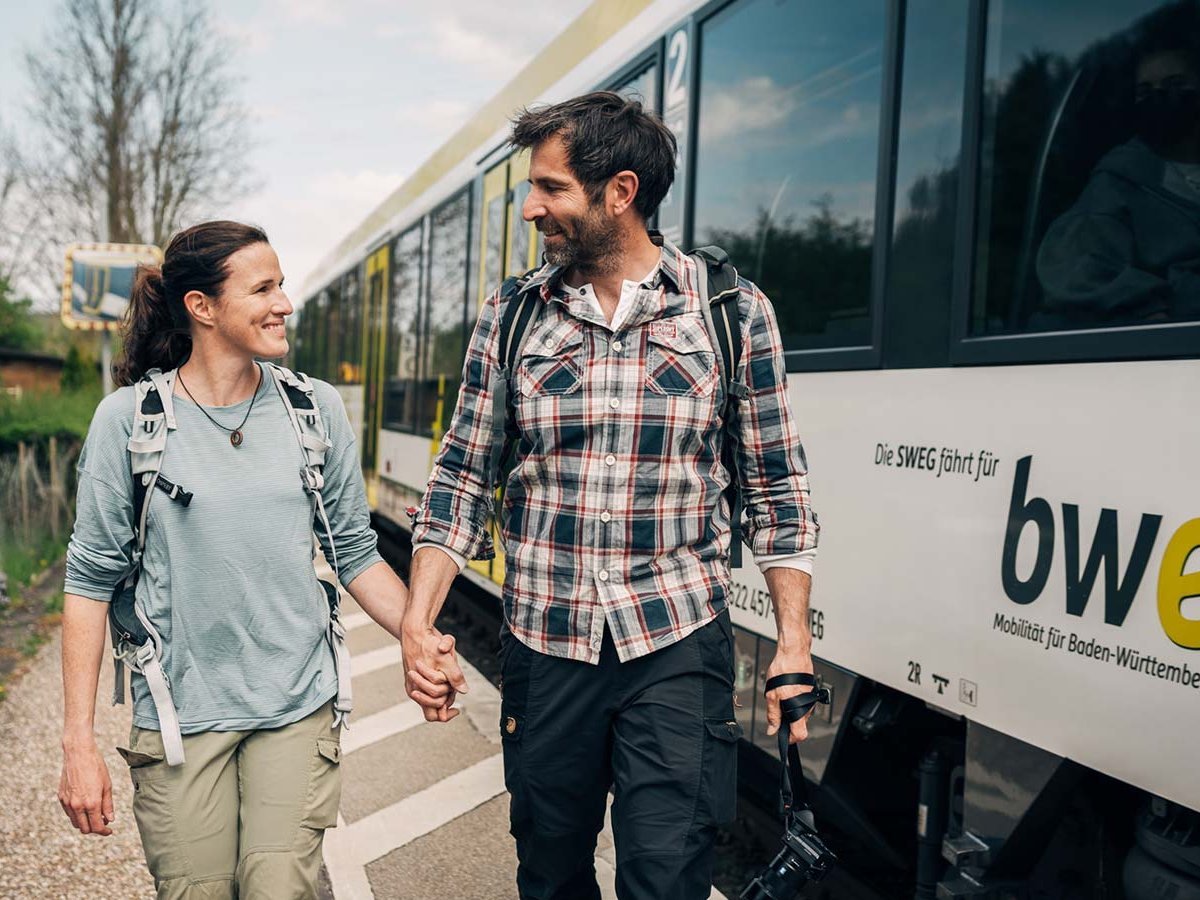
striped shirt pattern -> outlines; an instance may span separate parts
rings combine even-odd
[[[506,485],[502,535],[507,554],[504,593],[505,618],[517,639],[544,654],[597,663],[606,622],[622,660],[633,659],[674,643],[714,618],[725,606],[729,588],[729,511],[723,493],[730,479],[722,461],[724,395],[715,354],[701,311],[697,279],[705,276],[692,259],[664,241],[661,262],[615,333],[589,301],[562,288],[560,269],[547,265],[532,276],[546,306],[527,336],[511,381],[517,433],[516,465]],[[782,344],[771,304],[757,287],[743,279],[739,301],[744,345],[740,373],[751,394],[738,408],[739,464],[753,552],[760,558],[815,549],[819,526],[810,505],[805,456],[787,402]],[[461,392],[415,521],[414,543],[436,543],[468,558],[488,557],[491,495],[486,479],[492,440],[492,392],[498,373],[498,327],[504,304],[497,291],[485,303],[468,347]]]

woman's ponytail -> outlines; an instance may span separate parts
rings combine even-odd
[[[166,249],[162,266],[139,266],[135,277],[131,299],[122,328],[125,355],[114,367],[114,381],[121,386],[137,383],[150,369],[170,370],[181,366],[191,354],[192,344],[189,316],[182,300],[188,292],[198,291],[212,298],[219,298],[228,274],[227,259],[243,247],[269,242],[265,232],[257,227],[229,221],[212,221],[195,225],[174,235]]]
[[[181,322],[178,312],[173,314],[168,305],[169,301],[161,267],[154,265],[140,265],[136,273],[130,302],[122,328],[125,355],[114,367],[114,380],[117,385],[128,385],[136,383],[151,369],[158,368],[164,371],[176,368],[186,360],[191,351],[191,340],[185,314]],[[182,299],[177,297],[176,301],[182,308]]]

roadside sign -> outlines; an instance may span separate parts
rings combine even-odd
[[[80,243],[69,246],[66,254],[62,290],[61,318],[68,328],[111,331],[116,329],[124,315],[130,298],[136,269],[139,264],[161,264],[163,256],[159,248],[151,245],[92,243]]]

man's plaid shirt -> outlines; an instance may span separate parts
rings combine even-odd
[[[518,439],[514,469],[505,488],[502,536],[507,555],[503,595],[506,620],[517,639],[543,654],[597,663],[606,621],[623,662],[667,646],[712,620],[725,607],[728,590],[729,509],[722,495],[730,479],[721,459],[723,390],[714,351],[701,311],[696,281],[707,274],[670,243],[663,243],[661,264],[615,333],[589,302],[562,289],[560,269],[546,265],[532,277],[546,306],[528,333],[511,380]],[[815,549],[819,526],[810,505],[804,453],[787,403],[782,345],[774,312],[763,292],[743,278],[739,305],[744,345],[740,365],[750,396],[739,404],[739,461],[749,537],[757,558]],[[504,306],[497,292],[486,301],[469,344],[460,395],[415,521],[413,542],[439,545],[469,559],[487,550],[492,493],[486,481],[492,441],[492,386],[498,374],[498,326]]]

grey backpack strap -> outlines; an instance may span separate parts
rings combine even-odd
[[[714,348],[723,388],[725,406],[722,411],[724,437],[721,456],[731,479],[726,494],[730,510],[730,568],[739,568],[742,563],[742,499],[737,455],[738,437],[738,404],[750,396],[741,365],[742,339],[739,307],[740,291],[737,271],[721,248],[712,245],[695,250],[691,255],[699,270],[697,280],[702,314]]]
[[[353,708],[352,683],[350,668],[350,654],[345,641],[345,630],[339,617],[340,599],[340,573],[335,542],[322,494],[324,483],[323,468],[330,445],[311,380],[305,375],[274,364],[267,365],[286,409],[305,459],[305,464],[300,471],[301,483],[304,490],[313,500],[316,515],[326,535],[333,558],[330,562],[338,584],[321,583],[329,606],[330,623],[327,637],[333,652],[338,689],[334,704],[334,727],[347,726],[347,719]]]
[[[191,502],[192,494],[162,476],[161,471],[169,432],[176,429],[172,398],[175,370],[165,373],[155,368],[134,386],[134,417],[128,448],[133,486],[134,529],[135,541],[131,568],[116,586],[109,609],[109,623],[113,646],[115,678],[113,704],[124,703],[124,667],[144,676],[158,717],[167,763],[171,767],[184,763],[184,753],[178,717],[162,662],[163,649],[161,637],[136,601],[136,585],[140,576],[146,541],[149,508],[156,488],[186,508]]]

